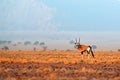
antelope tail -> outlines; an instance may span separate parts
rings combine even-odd
[[[89,46],[90,47],[90,51],[93,57],[94,57],[94,52],[93,54],[92,48],[93,47]]]

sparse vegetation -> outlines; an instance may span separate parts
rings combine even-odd
[[[45,44],[45,42],[41,42],[40,45],[40,46],[44,46]]]
[[[85,57],[84,61],[81,61],[81,57],[79,52],[75,51],[9,51],[5,52],[1,51],[0,54],[0,80],[9,80],[7,79],[16,80],[120,80],[120,53],[118,52],[111,52],[113,53],[107,52],[96,52],[95,54],[95,58],[92,58],[88,61],[86,57],[88,56],[86,54]],[[115,53],[117,54],[114,54]]]
[[[74,41],[72,40],[71,39],[69,43],[71,44],[74,44]]]
[[[36,47],[35,46],[33,50],[36,51]]]
[[[47,46],[42,46],[44,52],[45,51],[47,50]]]
[[[43,49],[43,51],[46,51],[47,50],[47,46],[46,46],[45,42],[41,42],[40,45]]]
[[[2,49],[2,50],[7,51],[9,50],[9,47],[8,46],[4,46]]]
[[[12,41],[0,40],[0,45],[9,44],[13,43],[12,42]]]
[[[97,49],[97,46],[96,45],[92,45],[93,50],[94,49]]]
[[[30,45],[31,43],[31,41],[26,41],[25,40],[24,45]]]
[[[39,41],[36,41],[32,44],[35,45],[39,45]]]

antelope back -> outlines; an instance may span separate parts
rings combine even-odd
[[[79,51],[82,52],[87,51],[89,47],[85,45],[79,45],[78,48]]]

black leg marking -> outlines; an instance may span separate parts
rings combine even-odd
[[[83,52],[81,52],[82,59],[83,61]]]
[[[92,47],[90,47],[90,50],[93,57],[94,57],[94,54],[92,50]]]
[[[83,55],[83,52],[80,53]]]
[[[92,50],[91,51],[93,58],[94,56],[94,54]]]

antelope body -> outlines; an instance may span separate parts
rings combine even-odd
[[[80,38],[78,43],[76,39],[75,45],[80,52],[82,56],[82,61],[83,59],[83,53],[86,52],[88,53],[88,60],[90,57],[90,52],[94,58],[94,52],[93,54],[92,47],[91,46],[83,45],[80,44]]]

